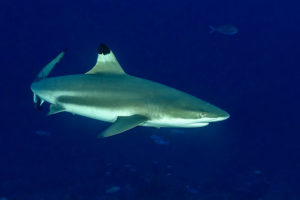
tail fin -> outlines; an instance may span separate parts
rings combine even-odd
[[[64,56],[65,50],[62,52],[57,56],[42,69],[37,76],[34,81],[35,82],[43,79],[47,77],[53,69],[55,66],[62,58]],[[44,102],[39,96],[34,93],[33,95],[33,99],[35,106],[37,110],[41,110],[41,107]]]
[[[217,30],[216,27],[210,25],[209,28],[211,29],[210,32],[211,33],[215,32]]]
[[[60,61],[64,55],[65,51],[65,50],[63,51],[56,57],[50,62],[40,71],[35,80],[36,81],[43,79],[47,77],[58,62],[60,62]]]

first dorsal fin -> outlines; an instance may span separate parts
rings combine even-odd
[[[98,48],[98,56],[96,65],[93,68],[87,72],[85,73],[88,74],[112,74],[125,74],[124,70],[122,68],[115,57],[112,51],[104,44],[100,44]]]

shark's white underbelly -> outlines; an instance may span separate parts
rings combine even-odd
[[[82,116],[94,119],[112,123],[116,120],[118,116],[129,116],[137,114],[136,111],[128,108],[118,109],[113,109],[105,107],[96,107],[84,105],[71,104],[65,103],[59,103],[60,106],[64,107],[65,111]],[[204,122],[191,122],[190,120],[180,119],[174,119],[164,117],[151,119],[139,125],[141,126],[156,127],[158,128],[163,127],[173,127],[190,128],[207,126],[210,123]],[[60,95],[55,95],[47,95],[43,96],[43,100],[53,104],[57,104],[57,97]]]
[[[170,119],[169,120],[165,119],[160,119],[162,120],[154,120],[145,122],[142,126],[159,127],[175,127],[179,128],[179,127],[184,128],[188,128],[201,127],[206,126],[210,123],[189,123],[184,120],[178,120],[174,122],[174,120]]]
[[[68,112],[82,116],[90,118],[107,122],[114,122],[118,116],[129,116],[137,114],[136,111],[128,108],[118,109],[113,109],[105,107],[96,107],[84,105],[71,104],[65,103],[58,103],[63,107],[64,107],[66,112]],[[141,126],[158,127],[173,127],[190,128],[207,126],[210,123],[204,122],[206,121],[200,122],[201,121],[195,122],[191,122],[190,120],[161,117],[159,118],[151,119],[139,125]],[[45,95],[43,99],[48,102],[53,104],[57,104],[57,100],[58,94],[54,95],[53,96],[53,92],[52,95]]]
[[[114,122],[117,118],[119,116],[127,116],[132,115],[130,111],[122,110],[111,110],[111,109],[96,107],[98,108],[86,106],[71,105],[65,104],[67,105],[63,105],[67,112],[68,112],[79,115],[94,119],[109,122]]]
[[[136,114],[134,111],[123,109],[125,110],[113,110],[105,108],[82,106],[74,105],[63,105],[67,112],[69,112],[75,114],[98,120],[109,122],[114,122],[117,118],[119,116],[130,116]],[[163,119],[160,119],[150,120],[140,125],[140,126],[161,127],[180,127],[185,128],[200,127],[208,125],[208,123],[190,123],[185,120],[178,120],[162,118]]]

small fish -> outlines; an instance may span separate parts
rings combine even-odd
[[[238,28],[236,26],[230,25],[222,25],[217,27],[211,26],[208,27],[211,29],[210,33],[217,32],[218,32],[225,35],[234,35],[238,33]]]
[[[195,195],[199,193],[199,191],[195,188],[191,187],[188,185],[186,186],[187,192],[188,192],[192,194],[196,194]]]
[[[173,166],[171,165],[167,165],[168,170],[169,169],[173,168]]]
[[[111,187],[105,190],[107,191],[104,191],[108,194],[110,194],[118,192],[120,189],[120,187],[118,186],[114,186],[112,187]]]
[[[157,144],[164,145],[168,145],[169,143],[169,141],[166,141],[163,137],[155,135],[153,135],[152,134],[151,139],[153,139],[154,143]]]

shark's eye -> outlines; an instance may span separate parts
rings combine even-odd
[[[206,114],[201,112],[199,113],[198,114],[199,119],[200,118],[204,118]]]

